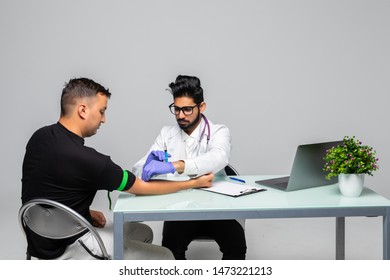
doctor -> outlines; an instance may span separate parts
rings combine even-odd
[[[197,77],[180,75],[169,85],[173,98],[173,103],[169,106],[170,112],[176,116],[177,125],[163,127],[155,142],[150,149],[148,154],[136,163],[133,168],[133,172],[139,176],[145,181],[149,181],[154,175],[173,173],[184,174],[192,177],[210,173],[224,172],[224,168],[228,163],[230,155],[231,146],[229,129],[225,125],[214,124],[203,114],[206,108],[203,96],[203,91],[200,81]],[[223,255],[223,259],[245,259],[246,249],[245,235],[242,226],[235,220],[207,220],[203,221],[168,221],[164,222],[162,245],[170,249],[173,253],[176,259],[185,259],[185,251],[192,240],[202,235],[210,236],[217,242]]]

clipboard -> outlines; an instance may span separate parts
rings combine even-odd
[[[214,181],[211,187],[207,188],[200,188],[200,190],[202,190],[216,193],[233,197],[238,197],[242,196],[256,193],[261,192],[267,190],[264,188],[251,186],[244,184],[235,183],[224,180],[219,180],[221,181]]]

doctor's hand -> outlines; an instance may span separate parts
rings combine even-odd
[[[173,173],[175,172],[175,168],[174,168],[172,163],[170,162],[163,162],[156,160],[152,160],[147,164],[145,164],[143,168],[142,179],[144,181],[149,181],[152,176],[162,174]]]
[[[155,151],[151,151],[148,156],[144,165],[144,166],[150,163],[150,161],[155,160],[161,161],[161,162],[165,161],[165,152],[161,150],[153,150]],[[172,156],[169,154],[167,154],[168,158]]]

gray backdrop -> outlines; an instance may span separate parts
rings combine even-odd
[[[184,1],[180,0],[160,1],[147,0],[119,1],[52,1],[48,0],[22,1],[0,0],[0,74],[2,105],[0,110],[2,131],[0,171],[1,203],[0,259],[24,259],[25,244],[17,222],[17,212],[20,206],[21,169],[25,146],[32,133],[39,127],[56,122],[59,116],[59,99],[64,83],[71,78],[84,76],[97,80],[113,92],[107,113],[107,122],[93,138],[87,139],[86,144],[106,154],[123,167],[130,168],[145,153],[163,125],[174,123],[174,118],[167,110],[172,98],[163,90],[179,74],[196,75],[201,79],[207,103],[206,115],[214,122],[226,124],[231,129],[233,145],[231,162],[241,174],[285,174],[289,172],[296,146],[303,143],[341,139],[345,135],[353,135],[376,149],[380,160],[380,170],[366,180],[365,184],[384,196],[390,197],[387,174],[389,167],[388,95],[390,88],[390,1],[368,0],[310,1],[254,1],[244,0]],[[333,259],[334,225],[332,219],[280,220],[247,221],[248,259]],[[347,223],[347,259],[381,258],[381,220],[377,218],[351,218]],[[109,213],[104,194],[99,194],[94,206]],[[155,243],[159,244],[161,236],[161,223],[151,223],[156,235]],[[192,252],[200,252],[194,258],[207,258],[202,249],[193,248]]]

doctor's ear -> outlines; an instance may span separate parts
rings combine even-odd
[[[203,113],[205,111],[206,107],[207,107],[205,102],[202,102],[199,107],[200,108],[200,112]]]

